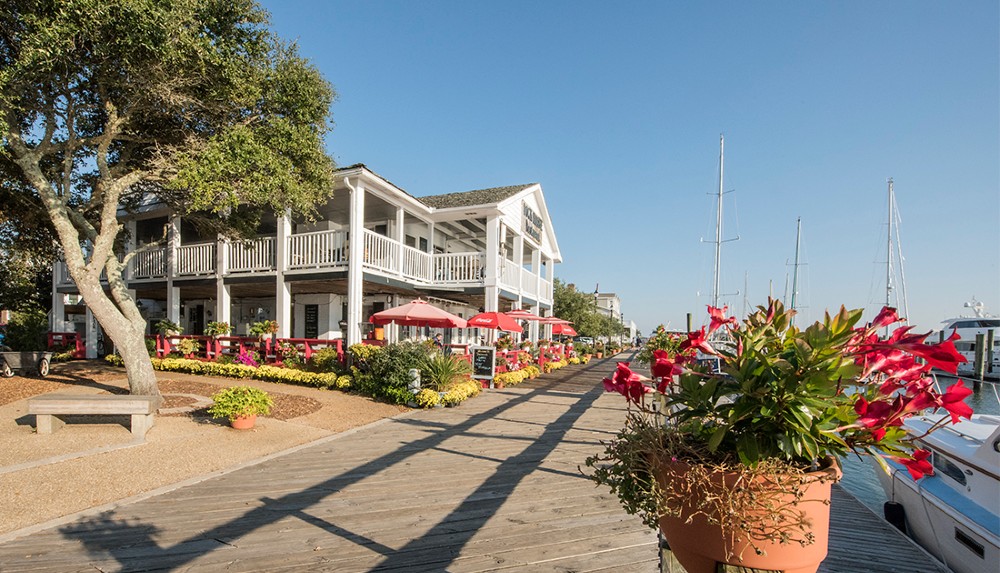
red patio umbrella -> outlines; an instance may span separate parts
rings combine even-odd
[[[422,326],[444,328],[465,328],[467,324],[466,320],[437,307],[433,306],[422,300],[415,300],[409,303],[373,314],[369,321],[377,326],[392,323],[410,326]]]
[[[552,331],[554,335],[575,336],[578,334],[569,324],[556,323],[553,327]]]
[[[526,310],[522,309],[516,309],[505,313],[503,313],[510,317],[520,320],[539,321],[543,320],[541,317]]]
[[[485,312],[476,315],[468,319],[467,324],[468,327],[475,327],[493,329],[509,332],[523,332],[523,328],[517,324],[516,320],[506,314],[497,312]]]
[[[555,317],[544,317],[539,320],[540,324],[563,325],[569,325],[573,323],[567,320]]]

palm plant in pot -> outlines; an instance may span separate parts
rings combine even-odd
[[[269,394],[262,390],[246,386],[236,386],[221,390],[213,394],[212,399],[214,403],[208,410],[209,414],[215,418],[227,418],[234,429],[248,429],[252,428],[258,415],[268,415],[273,405],[273,401]]]
[[[710,306],[711,325],[686,335],[673,354],[659,348],[652,354],[650,379],[637,374],[624,362],[604,384],[607,390],[622,393],[630,404],[624,427],[602,453],[586,459],[594,480],[615,492],[628,513],[638,513],[649,526],[661,529],[679,563],[690,573],[715,573],[717,563],[797,573],[815,572],[826,555],[829,524],[830,487],[840,478],[839,459],[849,454],[896,458],[916,477],[933,471],[925,452],[915,449],[901,422],[927,408],[946,410],[938,426],[973,413],[963,400],[971,392],[959,381],[943,392],[936,391],[928,374],[932,365],[954,373],[962,360],[951,340],[933,345],[924,344],[927,334],[913,334],[904,326],[883,338],[877,331],[900,321],[893,308],[886,308],[870,323],[859,326],[862,310],[842,310],[801,330],[792,324],[794,314],[772,299],[741,322]]]

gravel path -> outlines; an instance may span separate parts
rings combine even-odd
[[[164,398],[163,411],[143,442],[134,442],[125,417],[76,417],[51,435],[34,434],[34,417],[27,414],[27,398],[44,393],[128,393],[124,370],[96,362],[82,361],[54,365],[47,379],[24,377],[0,378],[0,500],[0,541],[50,525],[66,516],[202,476],[214,475],[234,466],[406,411],[402,408],[339,392],[271,383],[158,372],[158,383]],[[268,391],[276,402],[270,417],[258,419],[257,427],[249,431],[234,431],[222,420],[211,420],[204,411],[210,395],[221,387],[248,384]]]

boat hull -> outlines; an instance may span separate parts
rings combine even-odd
[[[889,461],[884,468],[876,462],[876,474],[889,501],[900,504],[904,510],[906,530],[918,543],[956,573],[980,573],[993,570],[1000,561],[1000,513],[997,493],[1000,489],[1000,441],[999,419],[994,416],[973,416],[973,420],[961,422],[954,431],[946,428],[925,437],[917,444],[931,451],[935,473],[915,481],[902,465]],[[914,427],[908,429],[919,435],[933,425],[933,419],[913,420]]]

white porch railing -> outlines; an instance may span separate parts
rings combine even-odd
[[[434,282],[447,284],[462,283],[477,283],[482,281],[485,272],[484,265],[484,254],[477,252],[468,253],[451,253],[434,255]]]
[[[501,284],[515,290],[520,288],[520,275],[521,269],[515,262],[502,257],[501,260],[500,275],[499,280]]]
[[[258,239],[247,241],[229,243],[229,258],[228,271],[238,273],[260,271],[271,271],[276,269],[276,239],[272,237],[263,237]]]
[[[365,269],[401,279],[419,286],[439,286],[456,287],[484,284],[487,263],[485,252],[429,254],[369,230],[364,230],[362,263]],[[176,271],[178,276],[208,275],[216,273],[217,249],[224,248],[229,252],[225,273],[272,272],[276,270],[277,238],[262,237],[253,240],[223,244],[214,243],[179,246],[176,251]],[[288,270],[319,268],[343,270],[348,266],[348,233],[344,231],[319,231],[288,236]],[[542,301],[552,301],[552,281],[543,279],[514,262],[501,257],[497,259],[499,284],[510,291]],[[138,252],[130,262],[132,280],[157,279],[167,276],[167,248]],[[66,283],[70,282],[64,271],[60,278]]]
[[[402,273],[404,277],[421,282],[431,282],[432,278],[432,258],[429,254],[408,246],[403,245],[403,266]]]
[[[363,266],[392,274],[399,274],[399,260],[398,256],[401,245],[397,242],[366,229],[363,232],[364,243]]]
[[[521,275],[521,292],[532,297],[537,297],[538,293],[538,287],[537,285],[538,275],[537,275],[526,270],[522,270]]]
[[[347,233],[343,231],[321,231],[291,235],[289,239],[288,248],[290,269],[346,266],[348,259],[347,249],[348,245]]]
[[[189,245],[177,247],[176,251],[177,263],[177,275],[191,275],[214,274],[215,270],[216,256],[216,247],[215,243],[207,243],[205,244]]]
[[[137,279],[160,278],[166,276],[166,249],[161,248],[153,250],[138,252],[131,261],[132,267],[132,278]]]

